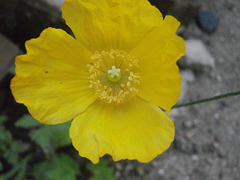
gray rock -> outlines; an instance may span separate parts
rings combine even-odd
[[[215,66],[215,61],[213,57],[209,52],[207,48],[204,43],[200,40],[195,39],[191,39],[189,40],[185,40],[186,47],[186,51],[185,58],[182,58],[179,62],[180,66],[196,70],[200,70],[206,67],[210,68],[214,68]]]
[[[50,5],[57,7],[60,11],[61,9],[61,7],[64,1],[65,0],[43,0],[45,1]]]
[[[18,46],[13,43],[7,38],[1,34],[0,35],[0,55],[1,53],[0,60],[0,81],[4,76],[7,72],[8,72],[11,65],[13,65],[14,60],[16,56],[20,54],[20,50],[19,50]]]
[[[188,83],[194,82],[195,81],[195,77],[194,73],[190,70],[182,70],[181,72],[180,70],[181,77],[182,75],[181,91],[181,95],[178,100],[179,103],[181,103],[185,100],[188,93]]]
[[[180,103],[184,102],[185,98],[186,100],[187,93],[188,87],[187,89],[188,85],[186,81],[182,81],[181,86],[181,94],[178,100],[178,103]]]
[[[181,94],[179,98],[178,99],[178,103],[182,103],[186,97],[188,88],[186,87],[188,87],[188,83],[186,81],[182,80],[181,87]]]
[[[194,82],[195,80],[195,76],[193,72],[194,71],[188,70],[181,70],[180,73],[182,77],[182,81],[183,80],[187,82]]]
[[[17,25],[15,14],[16,8],[17,8],[17,4],[18,0],[10,0],[12,1],[6,0],[1,0],[0,3],[0,32],[3,33],[6,28],[8,32],[11,33],[16,29]]]
[[[71,30],[66,25],[64,20],[61,16],[61,12],[60,12],[58,7],[49,4],[42,0],[0,0],[0,32],[22,48],[23,48],[26,41],[32,38],[37,38],[44,28],[51,27],[60,28],[71,34]]]

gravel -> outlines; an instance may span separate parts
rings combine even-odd
[[[176,138],[170,149],[149,163],[144,164],[133,161],[127,162],[133,165],[132,172],[136,171],[137,167],[141,166],[145,168],[144,175],[139,176],[137,173],[129,173],[123,170],[120,171],[120,180],[133,180],[138,179],[145,180],[155,180],[159,179],[164,180],[238,180],[240,176],[240,156],[239,152],[240,148],[240,120],[239,122],[240,113],[239,109],[240,105],[240,97],[236,96],[207,103],[200,104],[173,110],[171,116],[175,123],[176,129]],[[219,19],[219,25],[215,32],[211,34],[204,33],[197,25],[195,19],[189,22],[189,25],[184,27],[182,34],[185,39],[198,39],[202,41],[215,60],[215,68],[202,71],[194,71],[195,77],[194,81],[188,82],[187,89],[187,94],[182,101],[186,102],[233,91],[239,91],[240,87],[240,53],[239,49],[240,45],[240,33],[239,29],[240,25],[240,0],[220,0],[216,1],[200,0],[185,1],[183,0],[177,0],[175,4],[184,6],[190,4],[194,7],[200,7],[200,11],[208,11],[213,12]],[[125,163],[124,160],[119,163]]]

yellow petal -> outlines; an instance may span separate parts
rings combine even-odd
[[[70,130],[70,136],[72,139],[74,147],[78,150],[80,155],[89,159],[94,163],[99,163],[99,157],[101,157],[105,154],[110,154],[116,162],[117,161],[123,159],[136,159],[141,162],[148,162],[167,149],[174,138],[174,124],[165,113],[161,111],[158,107],[139,98],[136,98],[121,105],[116,105],[108,104],[102,101],[97,101],[93,104],[83,113],[73,120]]]
[[[132,55],[139,59],[139,68],[142,81],[139,87],[139,96],[144,99],[157,105],[158,105],[166,110],[170,113],[171,107],[176,103],[180,93],[181,76],[179,74],[179,69],[176,62],[180,57],[184,55],[185,51],[185,47],[184,40],[175,34],[177,29],[180,24],[174,17],[170,16],[166,16],[164,20],[161,25],[160,25],[145,37],[139,45],[134,49],[131,52]]]
[[[85,110],[89,105],[95,101],[96,97],[94,91],[88,87],[89,85],[88,78],[88,69],[86,64],[91,62],[90,57],[92,54],[87,50],[77,41],[64,31],[59,29],[49,28],[42,32],[39,38],[30,40],[26,44],[27,54],[16,57],[16,76],[12,79],[11,86],[12,92],[17,102],[25,104],[32,115],[42,123],[49,124],[56,124],[65,122],[72,119],[77,115]]]
[[[135,46],[143,37],[146,34],[159,24],[162,20],[162,15],[156,7],[150,5],[150,3],[146,0],[129,1],[129,0],[83,0],[66,0],[62,7],[63,17],[72,30],[77,40],[93,51],[98,50],[98,51],[105,50],[116,49],[127,50]]]

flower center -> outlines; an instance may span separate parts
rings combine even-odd
[[[121,70],[120,69],[116,69],[115,65],[114,67],[113,65],[111,70],[108,70],[108,79],[113,82],[116,82],[120,80],[121,78]]]
[[[138,91],[138,87],[140,83],[140,74],[136,71],[138,71],[138,60],[136,59],[125,51],[119,50],[112,50],[108,51],[104,51],[100,52],[96,51],[95,54],[91,57],[95,63],[88,64],[89,72],[89,87],[95,89],[97,94],[101,100],[103,100],[109,103],[123,103],[127,97],[131,97],[135,96]]]

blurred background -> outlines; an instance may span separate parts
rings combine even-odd
[[[71,33],[61,16],[61,5],[64,0],[0,0],[0,180],[11,179],[56,180],[73,180],[77,179],[84,180],[92,179],[99,180],[223,180],[239,180],[240,173],[240,97],[236,96],[211,102],[173,109],[170,117],[175,121],[176,131],[175,140],[167,151],[152,161],[145,164],[134,161],[125,161],[113,162],[110,156],[105,156],[98,165],[94,165],[86,159],[79,157],[77,152],[72,146],[68,133],[69,123],[54,126],[41,125],[29,115],[26,107],[14,101],[9,88],[10,81],[14,74],[14,60],[17,55],[25,53],[24,44],[26,40],[38,37],[41,31],[48,27],[54,27],[61,28]],[[170,14],[176,17],[181,23],[178,34],[184,38],[186,43],[186,54],[179,62],[182,78],[182,93],[178,104],[240,90],[240,0],[219,0],[215,1],[203,0],[149,0],[152,4],[159,8],[164,15]]]

